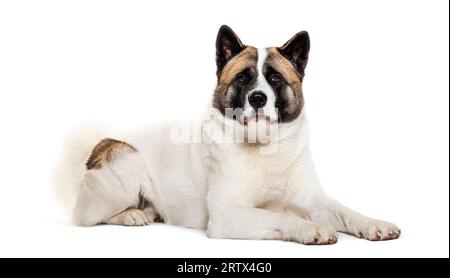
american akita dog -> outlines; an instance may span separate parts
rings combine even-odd
[[[313,164],[309,147],[309,131],[304,109],[302,85],[310,47],[309,34],[305,31],[298,33],[281,47],[257,48],[245,45],[228,26],[221,26],[216,42],[217,86],[212,98],[211,111],[201,120],[192,123],[182,122],[163,123],[131,132],[98,135],[92,134],[74,138],[68,148],[67,161],[60,170],[59,188],[73,189],[73,218],[76,225],[89,226],[98,224],[143,225],[158,221],[180,226],[204,229],[209,237],[216,238],[289,240],[305,244],[334,244],[337,240],[337,231],[372,240],[385,240],[398,238],[401,230],[391,223],[367,217],[344,206],[325,194],[320,185]]]

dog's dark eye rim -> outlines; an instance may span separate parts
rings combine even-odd
[[[282,81],[282,78],[280,74],[274,73],[269,76],[269,81],[274,84],[276,84]]]
[[[248,77],[243,73],[241,73],[237,75],[235,79],[236,81],[240,83],[244,83],[244,82],[248,81]]]
[[[240,84],[244,84],[249,83],[252,79],[251,68],[246,68],[244,69],[238,73],[234,79],[234,81]]]

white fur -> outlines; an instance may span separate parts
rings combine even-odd
[[[99,169],[84,170],[84,163],[93,145],[90,139],[86,147],[73,149],[77,154],[78,164],[70,164],[63,172],[79,172],[70,181],[58,186],[76,185],[77,199],[74,209],[75,224],[87,226],[103,223],[130,225],[140,225],[152,222],[148,213],[128,208],[137,206],[139,192],[151,201],[157,212],[170,224],[207,230],[207,235],[214,238],[269,239],[293,240],[301,243],[326,244],[336,242],[336,230],[350,233],[370,239],[394,238],[399,235],[399,229],[393,224],[368,218],[346,208],[327,196],[321,188],[313,165],[309,148],[309,129],[304,112],[292,123],[280,125],[278,140],[269,144],[277,144],[277,151],[269,154],[262,153],[259,145],[220,143],[214,138],[214,132],[230,127],[223,123],[228,120],[215,111],[198,124],[175,122],[155,125],[131,132],[118,138],[134,146],[139,152],[119,154],[115,160]],[[202,141],[198,143],[172,143],[171,131],[180,125],[193,134],[200,134]],[[97,140],[98,136],[94,135],[90,137]]]

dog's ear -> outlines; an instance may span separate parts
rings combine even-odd
[[[242,43],[239,38],[234,32],[231,28],[225,25],[222,25],[219,30],[216,41],[216,53],[217,75],[219,76],[223,68],[225,67],[226,63],[243,50],[245,47]]]
[[[309,36],[307,31],[301,31],[295,35],[281,47],[278,49],[282,55],[284,55],[295,67],[299,73],[303,77],[304,75],[304,70],[307,64],[310,47],[310,41]]]

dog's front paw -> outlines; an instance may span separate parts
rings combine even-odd
[[[360,226],[355,232],[355,235],[360,238],[364,238],[372,241],[389,240],[396,239],[401,235],[401,230],[395,225],[389,222],[378,220],[370,219],[363,222]]]
[[[128,209],[114,216],[108,221],[105,223],[110,224],[118,225],[131,226],[143,226],[148,224],[152,222],[148,217],[142,210],[131,208]]]
[[[337,237],[338,239],[337,233],[333,228],[325,226],[319,225],[313,225],[310,229],[306,229],[301,235],[301,237],[300,242],[304,244],[311,245],[320,245],[335,244],[337,241]]]

